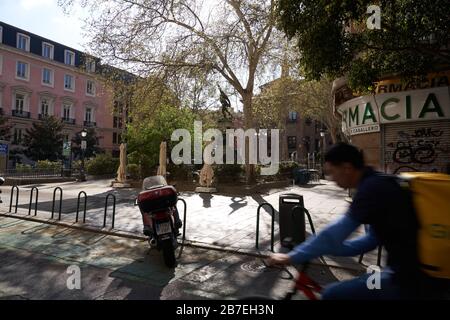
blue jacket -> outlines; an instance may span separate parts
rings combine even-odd
[[[295,247],[292,251],[288,253],[293,263],[300,264],[323,255],[346,256],[353,256],[373,250],[378,246],[379,242],[373,230],[370,226],[366,227],[366,235],[350,240],[346,239],[362,224],[348,215],[348,213],[328,226],[315,236],[311,236],[303,243]]]

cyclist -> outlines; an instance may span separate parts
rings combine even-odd
[[[403,299],[432,297],[433,293],[439,294],[439,285],[421,271],[417,253],[416,236],[418,225],[409,196],[393,179],[379,173],[364,164],[363,154],[354,146],[344,143],[338,143],[330,148],[325,157],[325,170],[338,185],[343,188],[356,188],[356,193],[350,206],[346,213],[340,218],[326,227],[318,234],[309,238],[287,254],[279,253],[272,254],[268,260],[269,265],[301,264],[323,255],[346,256],[355,256],[372,250],[380,245],[384,246],[387,252],[387,266],[380,274],[380,288],[370,289],[367,284],[370,273],[352,280],[334,283],[326,287],[322,293],[322,299]],[[367,226],[366,235],[350,240],[346,239],[362,224]]]

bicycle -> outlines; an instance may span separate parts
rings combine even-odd
[[[239,300],[292,300],[292,297],[299,291],[303,293],[309,300],[319,300],[320,297],[316,296],[321,294],[322,288],[319,284],[309,277],[306,272],[309,266],[309,263],[304,263],[299,273],[295,280],[295,284],[291,290],[287,292],[285,296],[280,299],[275,299],[271,297],[267,296],[258,295],[241,297]],[[268,268],[278,268],[286,271],[293,277],[291,273],[284,267],[269,267],[263,260],[263,264]]]

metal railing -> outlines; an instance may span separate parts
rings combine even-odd
[[[7,169],[0,172],[0,176],[7,178],[28,178],[51,177],[61,177],[63,170],[61,166],[60,168],[48,169],[23,168],[17,169]]]

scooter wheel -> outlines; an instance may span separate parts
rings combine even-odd
[[[166,239],[168,240],[164,240],[161,244],[162,251],[165,264],[170,268],[172,268],[176,266],[176,262],[174,245],[173,244],[172,239]]]

